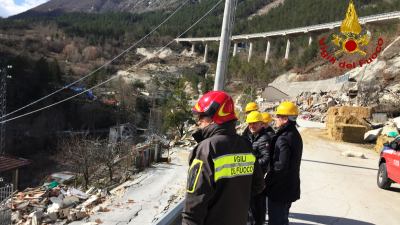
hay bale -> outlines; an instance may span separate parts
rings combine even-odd
[[[364,126],[368,128],[368,130],[370,129],[370,125],[363,120],[361,120],[354,116],[350,115],[348,116],[335,116],[330,118],[326,125],[328,129],[331,128],[333,128],[337,126],[337,124],[345,124],[360,125]]]
[[[362,143],[364,140],[364,135],[367,130],[367,127],[360,125],[349,124],[339,123],[334,128],[328,129],[328,132],[329,136],[335,140],[340,141],[355,143]]]
[[[338,115],[339,113],[339,107],[330,107],[327,112],[328,117],[330,115]]]
[[[343,138],[342,140],[346,142],[359,143],[363,143],[364,141],[364,135],[368,130],[368,128],[362,125],[359,125],[347,124],[343,126],[342,125]]]
[[[367,119],[372,117],[372,108],[368,107],[356,107],[346,106],[342,106],[340,107],[331,107],[328,109],[327,116],[327,123],[334,123],[335,119],[337,116],[354,117],[361,121],[365,118]]]
[[[335,117],[338,116],[339,116],[339,107],[330,107],[327,112],[326,121],[327,127],[329,126],[333,126],[333,125],[335,122]]]
[[[360,119],[367,118],[365,119],[371,118],[372,114],[372,108],[370,107],[357,107],[347,106],[343,106],[338,109],[338,114],[343,116],[346,115],[351,115],[356,117]]]
[[[328,135],[335,140],[349,142],[358,143],[362,143],[364,139],[364,135],[367,131],[371,129],[370,125],[363,118],[370,118],[372,114],[372,109],[367,107],[359,107],[343,106],[341,107],[332,107],[328,109],[327,115],[326,126],[328,131]]]
[[[395,139],[396,138],[385,136],[387,135],[380,135],[377,140],[375,145],[374,150],[379,153],[383,147],[383,146],[385,143],[389,143]]]

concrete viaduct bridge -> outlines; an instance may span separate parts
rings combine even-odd
[[[291,29],[261,33],[245,34],[232,36],[231,39],[234,44],[233,55],[234,57],[236,55],[238,42],[244,42],[242,41],[250,42],[249,49],[248,58],[248,62],[252,58],[253,46],[252,40],[259,39],[267,39],[267,46],[265,58],[265,63],[267,63],[269,59],[270,48],[271,44],[270,38],[282,36],[287,38],[287,42],[285,55],[285,59],[289,59],[290,47],[290,35],[309,34],[309,44],[310,46],[313,40],[311,33],[319,32],[324,31],[331,30],[341,25],[342,21],[337,21],[335,22],[309,26]],[[187,42],[192,43],[191,51],[194,52],[196,43],[200,42],[205,44],[204,58],[203,61],[206,62],[208,53],[208,43],[220,41],[220,37],[198,37],[194,38],[180,38],[174,39],[178,42]],[[400,11],[389,12],[391,13],[378,14],[359,18],[359,22],[362,24],[373,23],[375,22],[386,21],[400,18]]]

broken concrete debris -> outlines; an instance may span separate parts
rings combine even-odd
[[[38,188],[28,188],[21,192],[16,193],[13,197],[11,202],[12,216],[12,224],[27,224],[31,225],[42,224],[52,224],[63,221],[69,222],[83,219],[96,211],[106,210],[96,208],[97,205],[105,201],[106,197],[106,192],[99,190],[95,193],[95,188],[93,187],[89,189],[86,193],[78,189],[58,184],[56,187],[49,188],[49,185],[46,184]]]
[[[342,96],[335,92],[304,92],[296,97],[296,101],[301,111],[304,112],[301,116],[302,119],[315,121],[320,122],[325,122],[325,115],[330,107],[338,106],[342,105],[345,101]]]
[[[353,97],[340,91],[320,92],[304,92],[296,97],[296,101],[302,113],[299,117],[305,120],[309,120],[319,122],[326,122],[326,126],[328,131],[328,135],[333,139],[348,142],[358,143],[369,142],[377,142],[375,150],[380,151],[384,143],[399,135],[400,123],[400,117],[388,121],[388,115],[385,111],[393,113],[392,107],[397,108],[398,104],[393,102],[396,97],[391,96],[391,107],[384,106],[382,101],[377,101],[376,98],[385,96],[386,90],[376,96],[363,97],[361,96]],[[371,105],[374,107],[363,107],[361,106]],[[360,105],[358,106],[348,106],[350,105]]]

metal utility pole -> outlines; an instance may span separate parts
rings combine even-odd
[[[214,90],[224,90],[225,75],[227,67],[229,55],[229,49],[231,40],[231,36],[233,27],[234,15],[234,7],[236,0],[226,0],[225,3],[224,15],[223,20],[221,34],[217,64],[214,87]]]
[[[1,121],[5,120],[4,116],[6,115],[6,108],[7,82],[8,75],[7,74],[7,69],[11,69],[13,67],[9,65],[7,67],[0,69],[0,114],[1,118],[0,121]],[[6,145],[5,139],[6,135],[5,137],[6,124],[1,122],[0,127],[0,155],[4,155],[5,153],[5,143]]]

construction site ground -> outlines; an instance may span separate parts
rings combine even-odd
[[[303,225],[307,224],[346,225],[394,225],[399,224],[400,218],[400,185],[392,185],[392,190],[383,190],[378,188],[376,182],[379,155],[369,145],[359,145],[341,142],[332,141],[327,138],[326,129],[305,128],[301,128],[304,145],[303,159],[301,166],[301,199],[296,202],[292,205],[290,216],[290,224]],[[349,157],[349,155],[366,156],[364,157]]]
[[[111,198],[101,205],[103,205],[102,212],[97,212],[89,218],[81,221],[76,221],[70,224],[76,225],[85,224],[102,224],[113,225],[130,224],[151,225],[171,207],[174,207],[177,202],[184,197],[187,172],[187,160],[189,151],[182,148],[174,148],[171,155],[172,163],[160,163],[156,164],[142,172],[136,179],[132,180],[130,186],[124,190],[122,189],[119,196]]]

